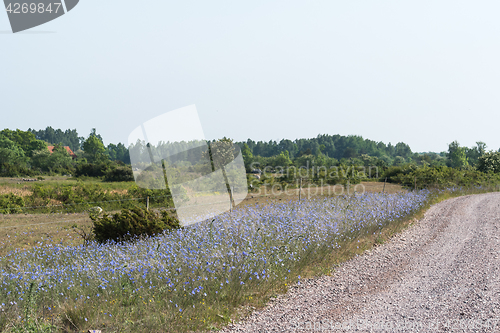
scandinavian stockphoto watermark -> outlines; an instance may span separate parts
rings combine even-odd
[[[65,14],[74,8],[78,4],[79,0],[4,0],[5,7],[13,33],[23,31],[43,24],[53,20]]]
[[[185,107],[171,111],[145,122],[132,131],[128,138],[129,150],[133,172],[136,184],[140,187],[150,189],[169,189],[180,223],[184,226],[205,220],[228,211],[245,199],[248,193],[248,189],[245,166],[239,146],[226,139],[208,142],[205,138],[202,126],[195,105]]]
[[[379,171],[378,166],[356,166],[354,165],[322,166],[311,165],[308,160],[304,165],[299,167],[291,166],[271,166],[267,165],[262,167],[259,162],[253,162],[250,164],[251,176],[249,180],[250,187],[255,195],[275,195],[296,196],[302,194],[307,198],[318,195],[322,196],[363,194],[367,191],[365,185],[361,183],[362,180],[379,178]],[[262,175],[273,175],[269,178],[265,177],[262,179]]]

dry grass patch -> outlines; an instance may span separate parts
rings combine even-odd
[[[41,243],[46,244],[79,245],[84,242],[76,232],[74,227],[83,228],[88,230],[92,227],[92,222],[86,213],[80,213],[78,214],[28,214],[6,215],[0,214],[0,257],[13,250],[28,250]]]
[[[28,196],[32,194],[30,187],[26,186],[21,187],[23,188],[8,186],[3,186],[1,187],[0,188],[0,195],[14,194],[18,196],[24,197]]]

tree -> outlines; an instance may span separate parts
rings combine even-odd
[[[34,134],[37,139],[47,142],[53,145],[58,144],[65,146],[70,146],[71,150],[75,152],[81,148],[81,143],[86,139],[83,137],[79,137],[76,128],[72,130],[68,129],[63,132],[60,128],[55,130],[49,126],[45,130],[40,130],[28,129],[28,131]]]
[[[210,162],[212,166],[212,171],[219,170],[219,168],[222,172],[224,180],[226,184],[226,188],[229,195],[231,199],[231,203],[233,207],[235,206],[229,180],[227,174],[225,166],[233,161],[235,157],[235,152],[234,145],[232,140],[225,137],[209,144],[208,151],[204,152],[202,158],[209,158]]]
[[[13,141],[8,138],[0,132],[0,164],[20,165],[24,165],[27,161],[24,151]]]
[[[395,154],[396,156],[400,156],[406,158],[410,157],[412,153],[412,152],[409,146],[406,144],[402,142],[400,142],[396,144],[395,149]]]
[[[271,165],[275,168],[280,168],[286,171],[286,168],[292,165],[293,164],[289,156],[289,152],[285,150],[283,153],[283,151],[278,155],[271,157]]]
[[[7,129],[3,129],[0,133],[2,135],[13,142],[21,149],[22,149],[25,155],[31,157],[34,151],[43,150],[41,149],[46,149],[46,144],[42,141],[37,139],[33,133],[26,131],[26,132],[18,129],[14,131]]]
[[[466,153],[468,161],[468,163],[474,166],[477,164],[479,157],[480,157],[485,154],[487,145],[483,142],[479,141],[480,142],[476,142],[476,147],[470,148],[466,148]]]
[[[466,148],[464,147],[460,147],[459,143],[456,140],[449,144],[448,155],[448,165],[454,168],[462,168],[468,165],[468,162],[466,154]]]
[[[244,143],[243,145],[242,154],[245,166],[248,172],[253,161],[254,157],[247,143]]]
[[[89,136],[84,142],[82,146],[83,150],[88,161],[92,163],[99,162],[103,162],[107,160],[108,156],[106,153],[106,149],[102,141],[99,137],[95,132],[94,128]]]
[[[488,152],[479,157],[477,167],[477,169],[483,172],[490,172],[499,173],[500,171],[500,152],[495,152],[491,151],[493,152]]]
[[[107,149],[109,157],[112,161],[120,161],[126,164],[130,164],[130,159],[129,150],[122,143],[118,143],[118,145],[116,145],[111,143],[107,145]]]
[[[292,158],[292,159],[297,155],[298,151],[298,149],[297,144],[288,139],[283,139],[279,142],[278,147],[279,151],[288,151],[289,153],[290,158]]]
[[[32,166],[40,169],[43,171],[52,171],[61,172],[65,170],[68,171],[73,168],[73,161],[71,157],[64,147],[58,144],[54,146],[54,148],[51,154],[47,149],[38,151],[33,154],[32,161]]]

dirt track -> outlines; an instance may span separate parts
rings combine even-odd
[[[261,311],[254,313],[243,322],[229,326],[225,332],[296,332],[305,331],[340,332],[417,332],[500,332],[500,192],[449,199],[430,208],[422,220],[385,244],[340,266],[333,275],[305,281],[289,290],[287,294],[280,297]]]

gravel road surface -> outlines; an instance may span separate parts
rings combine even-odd
[[[255,312],[243,321],[229,326],[223,332],[353,332],[500,332],[500,193],[490,193],[450,199],[431,207],[426,213],[424,218],[385,244],[351,260],[336,269],[333,275],[304,281],[270,303],[264,309]]]

